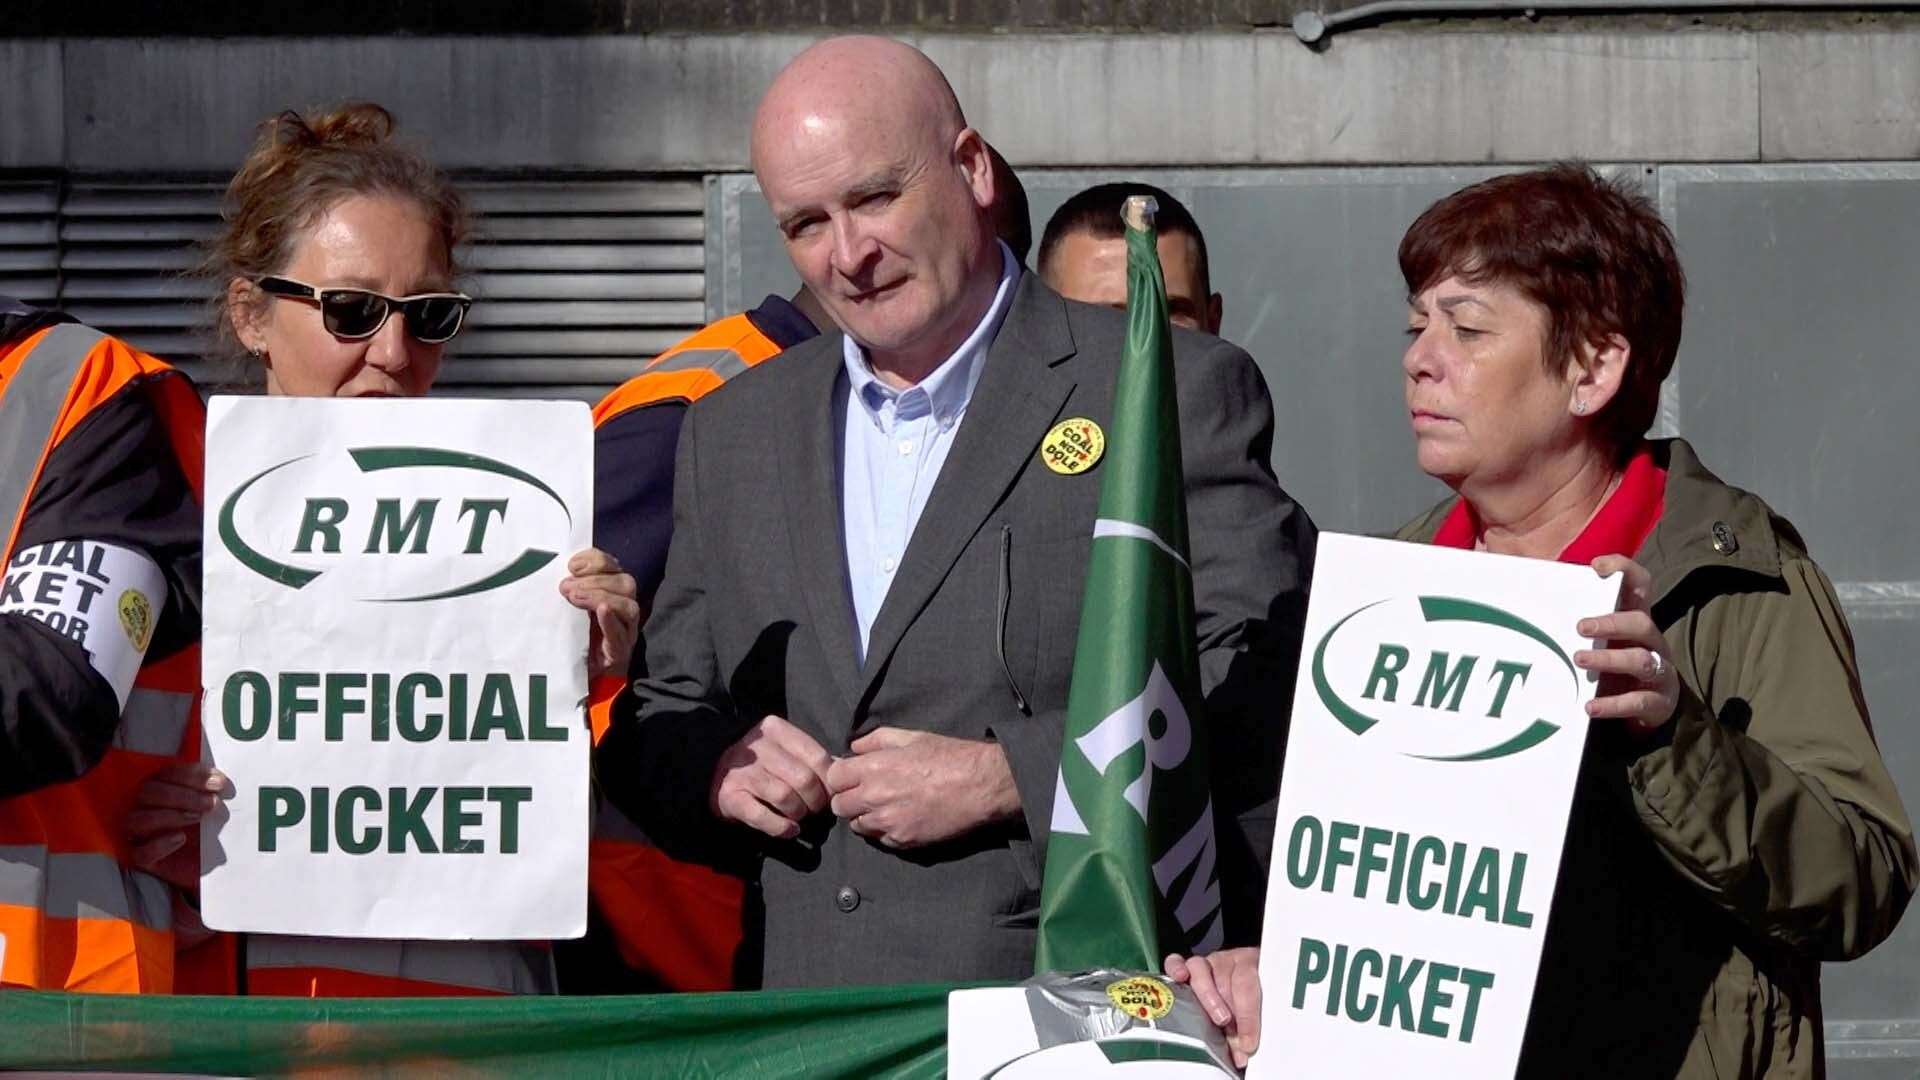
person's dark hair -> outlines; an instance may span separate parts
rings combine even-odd
[[[456,256],[468,236],[469,220],[464,200],[446,176],[423,156],[394,139],[395,119],[385,108],[373,103],[356,103],[306,115],[287,110],[263,123],[252,149],[228,186],[222,204],[222,227],[210,241],[201,273],[212,281],[216,348],[243,370],[245,353],[233,331],[228,309],[228,283],[235,277],[250,281],[283,272],[302,233],[339,202],[357,195],[387,195],[412,200],[425,210],[450,274],[458,271]]]
[[[1410,297],[1453,275],[1475,284],[1498,283],[1515,288],[1547,310],[1549,321],[1543,355],[1548,374],[1562,377],[1579,356],[1578,345],[1617,332],[1629,342],[1630,354],[1620,390],[1594,422],[1625,453],[1644,436],[1656,417],[1660,386],[1672,369],[1682,333],[1685,281],[1671,233],[1650,201],[1629,178],[1605,179],[1583,162],[1564,162],[1545,168],[1498,177],[1467,187],[1434,203],[1410,226],[1399,247],[1399,263]]]
[[[1158,204],[1155,224],[1158,234],[1177,233],[1191,237],[1195,245],[1202,295],[1212,294],[1206,243],[1200,227],[1186,206],[1167,192],[1152,185],[1136,182],[1116,182],[1092,186],[1072,196],[1055,211],[1044,229],[1038,256],[1038,269],[1043,274],[1067,236],[1084,231],[1102,240],[1123,237],[1125,226],[1120,214],[1126,198],[1137,195],[1152,196]]]
[[[993,216],[996,235],[1011,248],[1017,261],[1024,265],[1032,247],[1031,211],[1025,190],[1011,166],[999,152],[989,144],[988,149],[995,181],[996,199],[993,209]]]

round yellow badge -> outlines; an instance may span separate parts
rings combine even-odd
[[[116,607],[121,627],[135,650],[144,652],[150,641],[154,629],[152,605],[143,593],[134,589],[127,589],[120,596]]]
[[[1077,475],[1090,469],[1100,460],[1105,448],[1105,434],[1098,424],[1083,416],[1061,421],[1048,432],[1041,446],[1041,457],[1049,469],[1061,475]]]
[[[1116,1007],[1138,1019],[1162,1019],[1170,1012],[1173,1004],[1173,991],[1167,983],[1151,977],[1139,976],[1112,983],[1106,989],[1107,994]]]

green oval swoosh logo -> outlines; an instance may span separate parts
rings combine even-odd
[[[385,446],[349,449],[346,453],[363,474],[410,468],[447,468],[469,470],[507,477],[527,484],[552,499],[571,524],[571,509],[552,487],[530,473],[509,464],[475,454],[428,447]],[[302,588],[326,572],[278,561],[257,550],[241,536],[234,520],[237,504],[249,489],[268,475],[315,456],[309,453],[275,464],[247,479],[223,502],[218,521],[218,536],[240,564],[264,578],[294,589]],[[504,566],[467,583],[421,595],[365,599],[382,603],[412,603],[458,598],[504,587],[539,571],[557,557],[558,553],[529,547]]]
[[[1571,660],[1549,634],[1516,615],[1484,603],[1455,597],[1419,596],[1417,600],[1425,623],[1459,622],[1486,625],[1516,633],[1546,648],[1577,682],[1578,674]],[[1311,674],[1315,691],[1334,718],[1355,735],[1364,735],[1381,721],[1365,714],[1343,700],[1333,688],[1325,670],[1325,657],[1332,640],[1354,617],[1390,601],[1390,597],[1361,606],[1338,620],[1320,639],[1314,650]],[[1452,755],[1406,754],[1411,757],[1438,762],[1471,762],[1486,761],[1522,752],[1542,743],[1560,730],[1560,726],[1544,719],[1536,719],[1518,734],[1485,748]]]

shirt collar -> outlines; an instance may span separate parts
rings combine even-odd
[[[880,410],[889,402],[895,402],[897,408],[911,408],[910,418],[932,412],[944,428],[957,421],[966,408],[983,369],[985,356],[1005,319],[1022,268],[1006,243],[996,241],[1002,253],[1002,272],[994,299],[979,323],[957,349],[931,374],[914,387],[898,391],[880,381],[871,369],[864,349],[849,335],[843,335],[843,360],[854,399],[876,426],[887,427]]]

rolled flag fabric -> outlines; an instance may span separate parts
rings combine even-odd
[[[1128,202],[1129,331],[1118,374],[1077,645],[1043,889],[1036,966],[1038,972],[1115,968],[1157,970],[1164,951],[1208,952],[1223,940],[1215,836],[1201,715],[1178,414],[1165,289],[1151,221],[1152,199],[1137,197]]]

